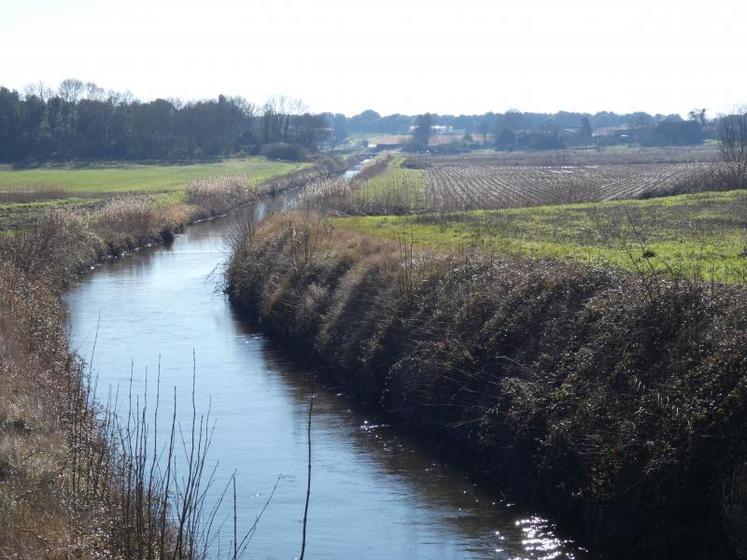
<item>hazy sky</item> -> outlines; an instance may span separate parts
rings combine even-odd
[[[304,99],[312,110],[356,113],[369,107],[385,114],[396,112],[478,113],[516,108],[526,111],[601,110],[685,113],[695,107],[707,107],[712,114],[747,102],[747,0],[672,1],[648,0],[541,1],[385,0],[362,2],[335,0],[0,0],[0,84],[21,90],[28,83],[41,81],[54,86],[68,76],[94,82],[107,89],[128,90],[144,100],[157,97],[204,98],[224,93],[259,102],[276,93]]]

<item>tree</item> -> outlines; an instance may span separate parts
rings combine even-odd
[[[495,149],[502,151],[511,151],[515,148],[516,144],[516,137],[514,132],[509,128],[504,128],[495,136]]]
[[[77,103],[81,98],[86,88],[82,81],[75,79],[66,79],[61,82],[58,91],[59,98],[68,103]]]
[[[701,109],[694,109],[689,112],[689,120],[698,123],[703,127],[706,123],[707,119],[706,118],[706,109],[705,108]]]
[[[581,139],[585,142],[591,142],[592,138],[593,131],[588,117],[584,116],[581,122]]]
[[[697,120],[690,120],[686,121],[677,115],[671,115],[666,117],[654,127],[651,137],[647,142],[649,145],[668,146],[694,145],[702,143],[703,139],[702,127]]]
[[[733,182],[733,186],[747,187],[747,113],[723,116],[719,122],[719,131],[720,151],[722,159],[727,165],[727,179]]]
[[[427,149],[432,133],[432,116],[430,112],[416,117],[412,133],[413,144],[420,149]]]
[[[344,143],[348,136],[347,125],[347,118],[342,114],[330,114],[328,118],[332,132],[332,138],[335,145],[338,145]]]
[[[21,135],[21,110],[22,104],[18,92],[10,90],[4,87],[0,87],[0,161],[12,161],[22,157],[21,148],[20,144],[18,140]]]
[[[493,127],[493,123],[492,123],[489,115],[485,115],[480,121],[478,125],[478,132],[482,137],[482,142],[485,146],[487,142],[487,136]]]
[[[524,116],[521,112],[516,109],[510,109],[506,111],[503,117],[503,120],[505,127],[510,129],[515,132],[523,129],[526,124],[526,120]]]

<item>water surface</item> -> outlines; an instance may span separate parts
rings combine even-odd
[[[134,370],[134,392],[143,392],[146,369],[152,395],[159,359],[162,393],[177,387],[177,415],[184,426],[191,418],[189,406],[194,351],[197,368],[196,386],[197,408],[204,412],[210,407],[216,424],[210,457],[219,463],[211,501],[236,469],[239,526],[246,528],[253,522],[279,475],[280,483],[247,553],[249,558],[290,559],[298,556],[306,483],[307,442],[306,427],[309,394],[316,389],[312,436],[313,476],[306,559],[442,559],[585,558],[589,556],[557,534],[551,522],[516,508],[471,482],[461,471],[443,465],[413,441],[394,432],[371,415],[354,411],[344,395],[315,386],[307,370],[291,363],[260,334],[238,321],[220,288],[222,265],[229,252],[225,234],[233,227],[231,218],[191,226],[168,247],[148,249],[100,266],[85,277],[69,295],[71,345],[87,358],[98,338],[93,363],[98,376],[97,394],[103,401],[111,388],[119,387],[121,403]],[[273,207],[264,203],[247,211],[262,216]],[[226,528],[220,538],[224,551],[231,536]],[[291,199],[280,198],[274,206],[293,204]],[[224,519],[231,504],[225,503],[219,517]]]

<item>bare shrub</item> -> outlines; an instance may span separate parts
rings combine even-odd
[[[62,283],[79,271],[82,266],[95,256],[95,241],[89,230],[84,216],[72,209],[61,208],[48,211],[38,220],[26,228],[6,238],[0,245],[0,255],[20,270],[33,277],[45,277]]]

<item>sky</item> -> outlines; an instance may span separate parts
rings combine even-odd
[[[118,91],[129,91],[142,100],[177,97],[188,101],[220,95],[240,95],[257,104],[276,94],[303,99],[310,110],[354,114],[369,108],[384,114],[425,112],[469,114],[516,109],[524,111],[636,111],[685,114],[693,108],[707,108],[711,116],[747,103],[747,3],[743,0],[676,1],[664,0],[566,0],[562,1],[514,0],[380,0],[368,2],[349,0],[0,0],[0,85],[23,91],[25,85],[41,81],[54,88],[65,78],[76,78]]]

